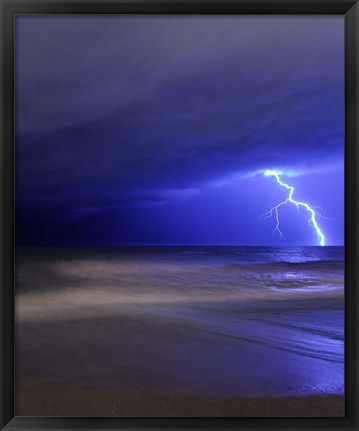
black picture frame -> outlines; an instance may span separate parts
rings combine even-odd
[[[1,283],[0,295],[1,371],[0,417],[2,430],[9,430],[120,429],[238,429],[244,430],[277,429],[312,430],[317,429],[359,430],[358,365],[359,332],[358,257],[358,208],[359,178],[358,174],[359,114],[359,6],[357,1],[343,0],[191,0],[172,1],[168,0],[114,0],[100,1],[84,0],[70,1],[0,0],[1,28],[0,38],[1,48],[1,157],[0,265]],[[124,13],[140,14],[343,14],[345,19],[345,418],[252,418],[248,417],[232,418],[175,418],[57,417],[14,417],[14,205],[14,34],[15,16],[22,14],[120,14]]]

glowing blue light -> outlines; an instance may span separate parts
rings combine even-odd
[[[264,172],[264,176],[273,176],[282,175],[282,172],[278,171],[270,170],[265,170]]]
[[[316,216],[320,214],[309,206],[308,204],[303,202],[297,201],[293,199],[294,187],[290,186],[282,181],[280,178],[282,172],[274,170],[265,170],[263,175],[267,177],[275,177],[277,182],[283,187],[289,190],[289,194],[287,199],[281,202],[277,205],[273,207],[266,213],[261,216],[265,219],[273,216],[273,212],[275,214],[276,222],[276,226],[272,234],[278,233],[282,239],[284,237],[280,229],[279,213],[278,211],[280,207],[285,205],[289,202],[295,205],[297,209],[300,214],[300,207],[304,207],[310,214],[310,217],[308,221],[309,225],[313,227],[317,234],[320,245],[323,246],[325,245],[325,238],[316,221]]]

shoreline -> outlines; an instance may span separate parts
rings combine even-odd
[[[320,249],[306,252],[305,259],[321,259],[314,263],[302,263],[302,250],[286,253],[264,250],[265,267],[256,265],[262,259],[245,250],[207,254],[154,254],[145,259],[143,254],[117,257],[100,252],[85,259],[82,253],[73,252],[68,260],[56,255],[35,261],[30,258],[21,259],[17,268],[16,325],[16,414],[24,416],[61,416],[192,417],[317,417],[344,416],[344,373],[343,352],[344,346],[343,267],[331,259],[340,258],[341,252]],[[254,264],[237,264],[242,255]]]
[[[281,396],[269,397],[223,396],[215,396],[171,393],[134,390],[125,392],[100,388],[89,388],[69,387],[68,383],[29,385],[26,389],[22,388],[16,397],[16,415],[23,416],[105,416],[136,417],[277,417],[344,417],[345,413],[344,396],[340,395]]]

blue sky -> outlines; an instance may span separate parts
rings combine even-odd
[[[283,16],[47,16],[17,16],[16,27],[16,238],[18,245],[173,245],[316,245],[318,240],[305,215],[299,215],[294,207],[284,208],[281,217],[284,240],[272,234],[276,220],[263,220],[258,217],[287,196],[272,177],[262,177],[264,169],[277,169],[284,172],[286,182],[295,187],[295,198],[318,208],[325,218],[317,218],[328,245],[343,245],[344,203],[344,24],[342,16]]]

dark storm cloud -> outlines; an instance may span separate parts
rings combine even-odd
[[[197,18],[91,17],[22,17],[18,18],[17,45],[17,172],[19,207],[59,208],[71,218],[108,208],[156,204],[193,195],[203,185],[219,182],[232,175],[246,175],[270,167],[303,171],[329,168],[342,161],[343,119],[343,107],[343,21],[341,17],[281,17],[203,17]]]

